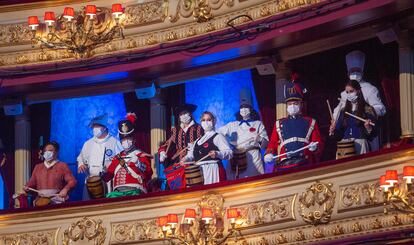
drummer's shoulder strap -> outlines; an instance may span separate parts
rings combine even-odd
[[[283,139],[281,133],[280,120],[276,120],[275,126],[276,128],[277,133],[279,137],[279,143],[283,143]]]
[[[314,129],[316,122],[316,120],[312,118],[311,117],[311,122],[309,128],[305,139],[309,142],[309,140]]]

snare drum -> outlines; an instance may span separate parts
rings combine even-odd
[[[100,176],[90,176],[89,178],[88,176],[86,183],[87,189],[91,198],[94,199],[99,198],[103,198],[104,196],[104,184]]]
[[[40,197],[40,196],[36,198],[34,202],[34,206],[39,207],[46,206],[50,204],[51,204],[51,198],[49,197]]]
[[[204,182],[204,180],[202,172],[199,166],[195,164],[193,165],[187,165],[185,168],[185,175],[186,183],[187,187],[190,187],[198,185],[202,185]]]
[[[356,155],[355,147],[355,143],[354,140],[350,139],[348,140],[344,140],[337,142],[337,146],[336,159],[339,159]]]
[[[239,173],[245,171],[247,168],[247,151],[243,149],[237,149],[233,151],[233,156],[231,160],[230,159],[231,167],[232,171],[236,171],[236,170],[238,166],[238,171]]]

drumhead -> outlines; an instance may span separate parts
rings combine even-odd
[[[87,178],[87,182],[97,182],[101,181],[101,177],[99,176],[91,176]]]

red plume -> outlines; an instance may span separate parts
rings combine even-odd
[[[127,113],[126,118],[126,120],[130,121],[133,125],[137,119],[137,117],[135,113],[133,113],[129,112],[131,113]]]
[[[298,80],[299,78],[299,74],[295,72],[291,74],[291,81],[293,82]]]

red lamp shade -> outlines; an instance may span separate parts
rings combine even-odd
[[[39,21],[37,16],[32,16],[28,17],[28,24],[31,29],[34,30],[39,26]]]
[[[74,9],[71,7],[65,7],[63,14],[63,17],[67,19],[69,21],[74,18]]]
[[[387,182],[391,185],[393,185],[393,184],[398,182],[398,174],[396,170],[386,170],[385,178],[386,182]]]
[[[86,15],[89,15],[91,19],[96,15],[96,6],[94,5],[87,5],[86,8],[85,13],[86,11]]]
[[[227,218],[230,219],[235,219],[239,217],[239,214],[237,209],[235,208],[230,208],[228,209],[227,210]]]
[[[168,218],[166,217],[168,216],[161,216],[163,217],[159,217],[157,221],[159,227],[162,227],[167,225]]]
[[[167,223],[171,225],[179,224],[178,223],[178,215],[176,214],[168,214],[167,217]]]
[[[52,25],[55,21],[55,13],[53,12],[45,12],[44,19],[44,20],[48,25]]]
[[[212,209],[208,208],[203,208],[202,211],[202,219],[208,222],[209,220],[213,219],[213,213]]]
[[[112,7],[112,14],[116,17],[114,18],[119,18],[119,16],[123,14],[123,9],[121,4],[113,4]]]
[[[408,183],[412,183],[412,179],[414,179],[414,166],[405,166],[403,169],[403,177],[406,181]]]
[[[196,217],[196,213],[195,209],[186,209],[185,212],[184,218],[187,219],[195,219]]]

